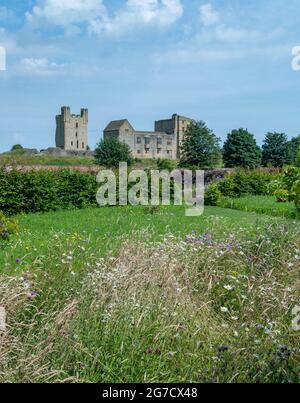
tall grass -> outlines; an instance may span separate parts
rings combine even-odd
[[[105,256],[92,246],[89,236],[76,234],[68,236],[67,244],[63,234],[56,233],[48,239],[47,249],[28,265],[20,263],[17,278],[2,274],[1,281],[0,306],[7,307],[7,332],[1,336],[0,381],[5,382],[181,382],[288,382],[299,381],[300,362],[299,335],[291,330],[292,310],[299,302],[300,237],[299,228],[290,229],[284,224],[272,223],[258,228],[251,236],[242,228],[223,237],[215,236],[213,227],[207,234],[193,233],[186,237],[169,234],[158,242],[149,230],[134,232],[123,238],[119,252],[111,252]],[[5,272],[11,272],[8,264]]]
[[[226,198],[221,201],[220,205],[225,208],[227,208],[249,212],[255,212],[259,214],[265,214],[271,216],[283,217],[290,218],[299,218],[299,215],[296,210],[294,203],[290,202],[283,203],[277,202],[275,196],[245,196],[247,197],[235,198]]]

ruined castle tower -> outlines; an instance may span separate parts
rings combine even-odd
[[[86,151],[88,148],[88,109],[81,109],[81,115],[75,115],[71,114],[70,107],[61,107],[61,115],[56,115],[56,146],[65,150],[72,151]]]

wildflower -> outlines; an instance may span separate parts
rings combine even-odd
[[[228,291],[232,291],[233,289],[234,288],[230,285],[226,285],[225,284],[224,289]]]
[[[38,295],[38,294],[34,292],[31,292],[27,294],[27,296],[28,300],[33,301]]]
[[[23,261],[22,260],[21,258],[16,258],[16,263],[19,264]]]
[[[221,307],[221,312],[224,313],[228,313],[229,311],[227,307]]]

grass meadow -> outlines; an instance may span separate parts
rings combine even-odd
[[[299,334],[291,328],[293,317],[292,310],[299,302],[300,230],[298,221],[221,208],[207,207],[204,216],[196,218],[185,217],[183,207],[167,207],[156,210],[143,207],[117,207],[65,211],[19,216],[20,230],[0,251],[0,305],[7,310],[7,331],[0,333],[0,382],[276,382],[298,382],[300,366]]]
[[[248,196],[237,198],[226,198],[220,203],[223,208],[235,209],[247,212],[255,212],[259,214],[263,214],[273,216],[283,217],[290,218],[299,218],[299,215],[296,210],[294,202],[287,202],[285,203],[277,202],[275,196]]]

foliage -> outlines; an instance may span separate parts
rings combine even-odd
[[[205,193],[205,205],[212,206],[216,206],[220,205],[223,196],[222,195],[221,191],[220,191],[217,183],[214,183],[210,184]]]
[[[300,135],[296,137],[295,137],[290,141],[288,142],[287,149],[286,164],[291,165],[295,165],[296,163],[296,159],[297,153],[300,148]]]
[[[223,156],[224,162],[226,167],[230,168],[239,167],[248,168],[252,169],[257,167],[261,164],[261,160],[262,156],[261,151],[255,140],[254,136],[246,130],[241,128],[242,129],[234,130],[229,134],[223,148]]]
[[[186,168],[200,168],[202,169],[213,168],[220,165],[221,159],[220,140],[207,126],[203,121],[190,124],[185,134],[182,146],[182,156],[180,162],[180,166]]]
[[[167,170],[171,172],[177,168],[177,161],[166,159],[159,159],[157,162],[157,166],[159,170]]]
[[[44,212],[62,209],[82,208],[89,206],[96,206],[96,194],[97,190],[96,175],[93,173],[84,173],[76,171],[64,170],[60,170],[56,172],[50,171],[43,171],[21,172],[16,171],[6,172],[0,169],[0,209],[7,214],[11,214],[35,212]]]
[[[288,149],[288,140],[286,134],[282,133],[268,133],[264,141],[263,147],[262,162],[264,166],[283,167],[286,162]]]
[[[300,177],[300,169],[299,169],[295,167],[289,167],[285,169],[281,177],[281,187],[289,192],[291,192],[292,189],[295,183]]]
[[[1,210],[0,212],[0,242],[4,240],[8,240],[12,234],[16,233],[18,230],[18,224],[16,220],[10,219],[5,216]]]
[[[300,179],[297,181],[296,181],[292,189],[293,196],[296,208],[299,213],[300,213]]]
[[[11,151],[23,150],[23,149],[22,145],[19,144],[15,144],[11,149]]]
[[[266,170],[255,170],[249,171],[240,169],[229,174],[222,180],[218,183],[218,187],[223,196],[228,197],[240,197],[246,195],[264,195],[268,194],[268,188],[271,182],[278,178],[279,174],[276,172],[270,172]]]
[[[98,165],[103,166],[109,168],[117,168],[120,162],[127,162],[128,165],[132,165],[133,160],[130,149],[128,145],[119,141],[115,139],[105,139],[100,142],[97,146],[95,152],[95,160]]]
[[[296,157],[295,165],[300,168],[300,149],[299,147]]]
[[[274,192],[274,196],[277,198],[277,202],[284,203],[288,202],[289,201],[290,193],[285,189],[278,189]]]

